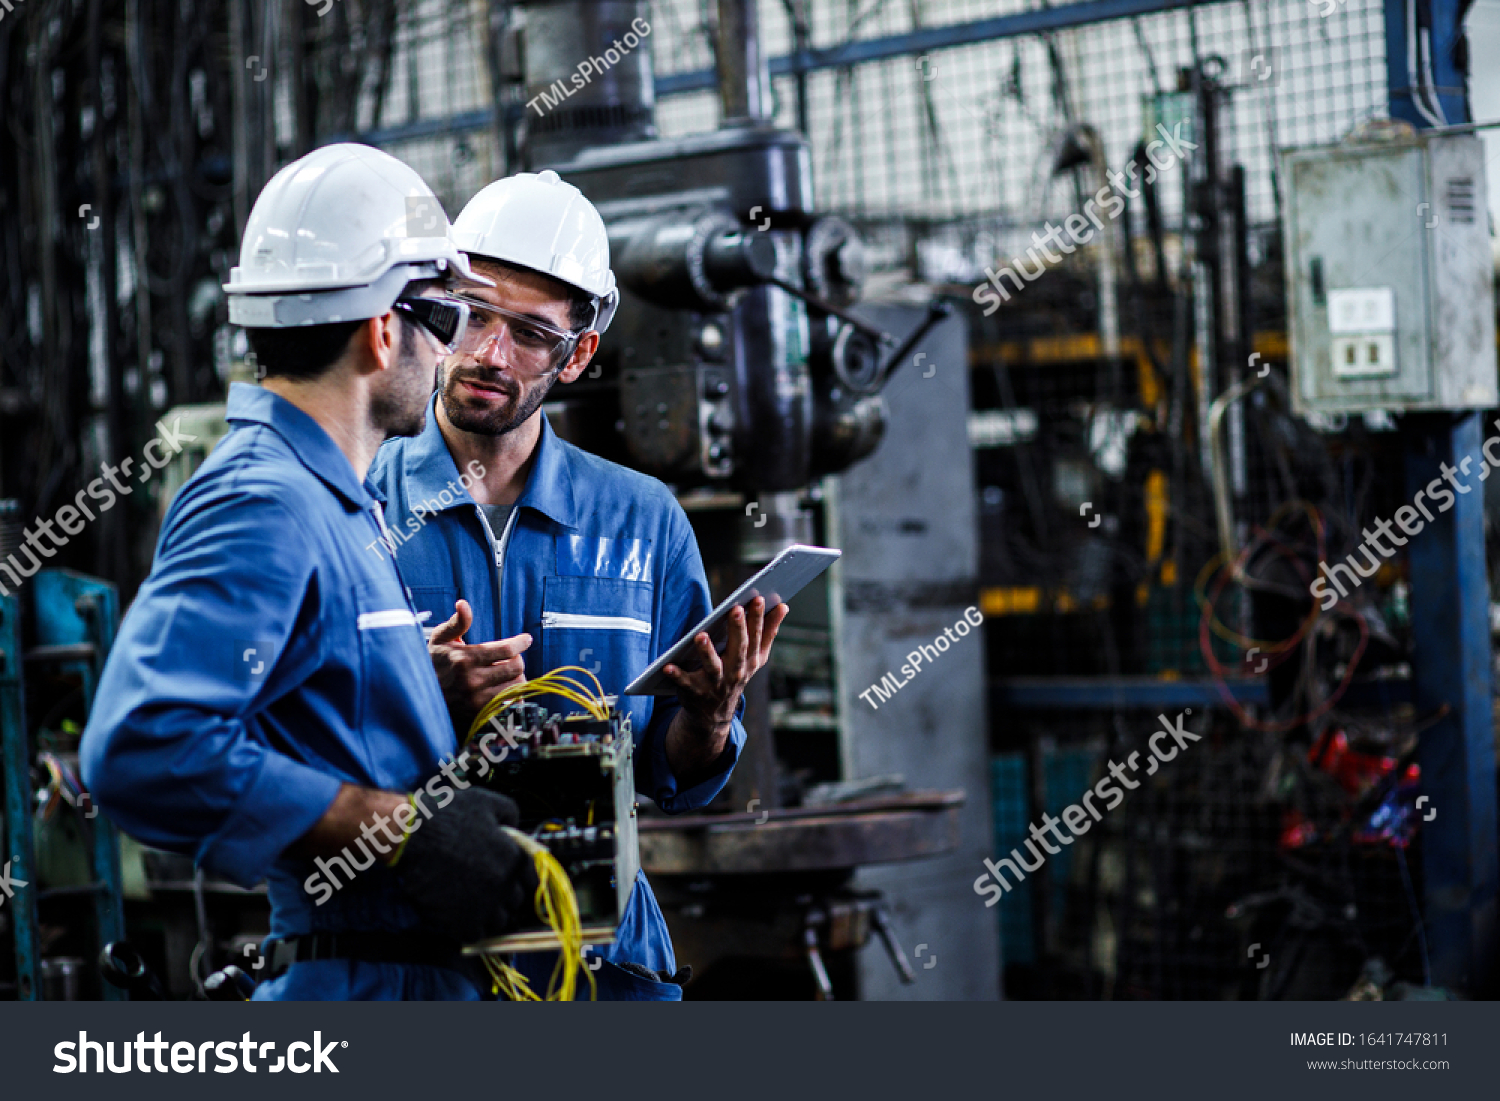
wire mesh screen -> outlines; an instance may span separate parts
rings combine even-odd
[[[1177,72],[1198,58],[1221,57],[1225,79],[1243,88],[1225,125],[1228,156],[1248,168],[1252,215],[1262,221],[1274,215],[1271,173],[1274,146],[1335,141],[1360,121],[1385,115],[1383,6],[1376,0],[1352,0],[1325,17],[1305,0],[1260,3],[1227,3],[967,46],[809,74],[807,108],[820,206],[860,218],[966,219],[986,215],[1030,224],[1070,212],[1065,196],[1052,196],[1038,170],[1054,130],[1074,122],[1089,123],[1103,136],[1107,163],[1118,167],[1145,130],[1150,97],[1177,88]],[[1027,10],[1030,5],[930,2],[812,5],[810,29],[814,49]],[[660,76],[709,68],[713,60],[700,7],[681,2],[655,5],[654,63]],[[657,110],[662,133],[671,137],[716,126],[717,106],[711,92],[666,97]],[[760,5],[765,52],[784,56],[793,48],[790,24],[781,4]],[[795,125],[795,88],[791,76],[774,80],[777,120]]]
[[[1264,223],[1275,216],[1272,172],[1275,147],[1335,141],[1363,120],[1385,115],[1383,6],[1376,0],[1346,0],[1326,17],[1304,0],[1264,0],[1204,6],[813,72],[807,76],[807,113],[819,207],[864,221],[917,220],[948,247],[926,247],[927,278],[970,279],[1015,240],[1075,209],[1064,184],[1046,171],[1052,141],[1061,128],[1084,123],[1101,135],[1105,163],[1118,168],[1161,118],[1152,100],[1178,88],[1178,73],[1199,59],[1220,58],[1223,81],[1238,88],[1222,125],[1227,159],[1246,165],[1250,216]],[[507,169],[483,116],[494,106],[493,59],[486,48],[493,16],[483,0],[424,0],[399,9],[389,49],[353,16],[320,20],[308,50],[346,77],[349,126],[414,163],[446,202],[457,202]],[[810,4],[808,41],[814,49],[1025,11],[1027,4],[929,1],[902,5],[887,2]],[[657,77],[712,69],[711,8],[696,0],[653,3],[650,47]],[[720,121],[715,92],[697,91],[660,97],[656,121],[665,138],[710,130]],[[773,58],[791,53],[794,33],[784,4],[761,4],[763,51]],[[777,123],[796,125],[796,81],[783,75],[772,82]],[[291,145],[287,78],[278,75],[278,139]],[[1163,192],[1168,220],[1180,218],[1181,194]]]
[[[274,99],[275,139],[281,148],[297,148],[299,120],[308,114],[320,141],[358,136],[404,160],[421,173],[452,215],[475,191],[507,171],[490,123],[495,98],[490,43],[490,5],[484,0],[418,0],[398,5],[349,2],[331,6],[326,17],[314,20],[299,44],[291,35],[282,36]],[[307,72],[318,92],[312,104],[296,77]],[[302,65],[294,64],[294,53],[303,50]]]

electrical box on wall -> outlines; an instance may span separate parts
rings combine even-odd
[[[1299,412],[1401,411],[1482,408],[1498,405],[1494,283],[1483,147],[1474,135],[1424,135],[1420,133],[1395,140],[1283,151],[1282,158],[1288,298],[1294,402]]]

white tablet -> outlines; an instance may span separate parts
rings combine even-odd
[[[841,550],[795,544],[780,552],[773,561],[749,579],[624,689],[623,695],[674,695],[677,685],[661,671],[669,663],[689,672],[699,667],[693,640],[700,632],[707,632],[718,653],[723,653],[727,645],[728,616],[735,607],[747,605],[758,596],[765,597],[767,613],[778,604],[787,602],[841,556]]]

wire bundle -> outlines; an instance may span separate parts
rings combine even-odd
[[[548,984],[545,998],[535,993],[525,976],[511,965],[492,955],[485,955],[482,959],[494,982],[494,991],[514,1001],[572,1001],[577,988],[577,975],[581,969],[591,988],[590,1000],[597,999],[597,986],[592,974],[583,964],[583,933],[576,896],[565,870],[545,846],[517,830],[506,828],[506,832],[531,855],[534,860],[539,882],[535,898],[535,910],[557,936],[560,943],[559,956]]]
[[[1316,601],[1308,616],[1290,637],[1279,641],[1243,637],[1220,621],[1215,610],[1216,603],[1231,579],[1249,588],[1261,588],[1274,591],[1276,587],[1247,575],[1246,564],[1257,551],[1268,546],[1279,556],[1288,560],[1307,583],[1309,579],[1294,550],[1269,531],[1289,512],[1300,509],[1306,514],[1316,538],[1318,561],[1326,559],[1325,527],[1321,513],[1313,506],[1301,500],[1287,502],[1275,511],[1263,529],[1258,527],[1255,539],[1230,562],[1223,551],[1205,564],[1194,585],[1194,595],[1202,609],[1199,631],[1200,650],[1226,704],[1245,727],[1279,733],[1309,722],[1329,712],[1347,692],[1370,639],[1370,629],[1365,617],[1348,601],[1341,599],[1331,612],[1354,619],[1361,635],[1339,684],[1327,697],[1304,713],[1283,721],[1257,721],[1234,697],[1226,681],[1229,671],[1216,657],[1210,632],[1243,650],[1256,646],[1267,655],[1269,668],[1280,664],[1306,639],[1323,614]],[[1300,591],[1289,595],[1301,596]]]
[[[522,701],[550,695],[558,696],[580,706],[591,718],[603,721],[609,718],[610,710],[601,684],[591,671],[579,666],[562,666],[533,680],[528,680],[501,691],[488,701],[475,718],[468,732],[465,743],[471,742],[492,720],[507,708]],[[587,683],[566,674],[575,672],[589,678],[593,686],[592,691]]]

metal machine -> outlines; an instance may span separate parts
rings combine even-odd
[[[524,103],[510,141],[529,170],[553,169],[588,196],[605,220],[622,301],[594,366],[547,410],[564,438],[673,484],[694,522],[717,597],[793,542],[817,543],[835,531],[818,499],[820,480],[870,455],[881,439],[887,418],[880,391],[949,309],[937,301],[898,337],[852,312],[866,275],[863,243],[850,224],[815,210],[807,139],[770,122],[770,86],[753,2],[722,0],[717,9],[717,55],[722,116],[720,129],[669,141],[656,137],[650,49],[640,43],[650,8],[632,0],[541,0],[527,5],[520,47]],[[851,968],[821,953],[861,947],[873,930],[882,937],[904,982],[915,981],[876,891],[849,891],[848,881],[858,866],[935,855],[956,847],[962,792],[915,793],[884,801],[857,798],[816,810],[805,807],[777,761],[768,676],[758,676],[747,689],[747,745],[716,815],[642,821],[642,862],[653,873],[675,937],[695,966],[725,954],[802,960],[815,997],[843,996],[854,987]],[[736,997],[732,983],[713,990]],[[822,588],[827,607],[840,598]]]
[[[624,460],[681,488],[712,483],[763,495],[795,491],[868,455],[880,439],[885,415],[877,393],[923,334],[947,312],[941,305],[902,342],[848,312],[866,275],[862,243],[851,226],[814,210],[809,149],[802,134],[777,128],[767,120],[767,79],[757,46],[754,6],[728,1],[719,9],[724,122],[719,130],[672,141],[655,140],[649,49],[638,48],[539,118],[527,113],[522,145],[529,169],[551,168],[583,190],[605,218],[623,303],[592,373],[597,385],[579,384],[568,411],[588,417],[591,450],[602,450],[597,429],[616,435]],[[646,3],[585,0],[545,0],[527,7],[525,94],[533,105],[591,55],[645,22]],[[795,504],[778,497],[761,511],[781,510],[781,522],[796,526]]]

